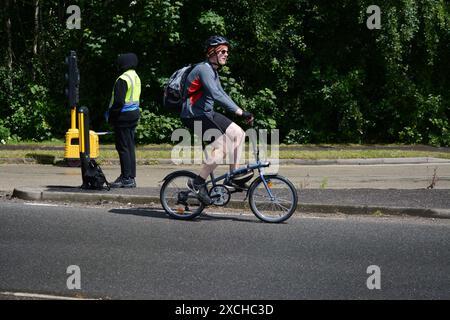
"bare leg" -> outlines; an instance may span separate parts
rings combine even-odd
[[[211,154],[205,162],[199,174],[200,177],[206,180],[210,174],[210,173],[214,171],[220,163],[222,163],[225,156],[226,148],[226,134],[219,137],[210,145],[211,149]]]
[[[218,165],[223,163],[223,161],[227,154],[230,165],[230,171],[238,168],[240,164],[243,142],[245,138],[245,132],[235,123],[231,123],[228,127],[224,135],[219,137],[210,145],[212,150],[210,157],[206,161],[199,174],[200,177],[206,180],[210,174],[212,172],[216,169]]]
[[[227,141],[227,145],[230,157],[229,156],[230,164],[230,171],[237,169],[239,167],[242,153],[242,148],[245,137],[245,132],[234,122],[230,125],[229,125],[226,131]]]

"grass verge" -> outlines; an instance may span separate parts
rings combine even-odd
[[[435,148],[436,151],[428,150],[414,150],[414,147],[400,146],[397,150],[393,145],[386,146],[386,149],[378,145],[372,149],[368,146],[362,146],[359,150],[357,145],[347,146],[349,145],[305,146],[300,145],[292,146],[285,146],[281,145],[279,151],[279,159],[286,159],[323,160],[336,159],[362,159],[385,158],[397,158],[428,157],[446,159],[450,159],[450,152],[437,151],[440,149]],[[7,159],[16,158],[47,159],[51,162],[51,159],[64,159],[64,142],[53,142],[34,143],[26,142],[15,145],[20,148],[14,149],[0,148],[0,158]],[[146,146],[138,146],[136,153],[137,159],[170,159],[172,156],[172,146],[168,145],[150,145]],[[118,155],[113,145],[101,145],[99,160],[106,159],[118,159]],[[58,147],[62,149],[54,150],[42,150],[45,146]],[[249,148],[246,145],[245,152],[245,159],[248,159]],[[271,154],[269,145],[268,157],[276,157],[275,153]],[[191,153],[191,159],[195,155]]]

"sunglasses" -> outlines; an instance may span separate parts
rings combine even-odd
[[[218,52],[221,53],[223,55],[229,52],[228,50],[222,50]]]

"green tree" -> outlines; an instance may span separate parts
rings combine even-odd
[[[381,0],[376,3],[381,8],[381,30],[369,30],[366,25],[368,7],[374,3],[368,0],[345,0],[332,2],[323,0],[205,0],[136,0],[120,1],[78,0],[77,4],[81,10],[81,29],[66,29],[67,8],[73,2],[50,0],[5,0],[5,5],[0,8],[2,46],[0,50],[0,116],[3,133],[19,138],[41,140],[54,136],[62,137],[71,123],[64,93],[64,58],[70,50],[77,50],[81,75],[80,104],[89,107],[93,130],[102,130],[108,127],[103,118],[117,74],[115,64],[118,53],[135,52],[140,60],[138,69],[143,85],[141,104],[143,116],[139,130],[141,143],[166,141],[170,130],[181,125],[177,117],[164,113],[161,105],[164,83],[173,71],[188,63],[204,60],[203,42],[211,34],[222,34],[229,38],[232,45],[229,64],[220,72],[225,89],[244,108],[255,113],[259,127],[280,128],[282,141],[293,143],[324,142],[398,142],[449,145],[450,89],[450,2],[443,0]]]

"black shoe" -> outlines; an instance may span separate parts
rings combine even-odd
[[[110,188],[120,188],[122,185],[122,180],[123,178],[121,174],[115,181],[110,184]]]
[[[232,179],[233,182],[236,183],[244,182],[244,183],[250,180],[253,176],[254,175],[253,170],[249,170],[251,171],[244,172],[233,176]]]
[[[212,202],[213,202],[209,196],[207,189],[205,184],[199,185],[195,184],[193,180],[194,179],[189,179],[187,183],[187,187],[193,192],[197,195],[198,198],[203,204],[208,205],[212,204]]]
[[[249,170],[251,171],[244,172],[237,175],[234,175],[230,180],[225,183],[226,186],[229,186],[234,187],[240,189],[248,189],[248,187],[245,182],[247,182],[253,178],[254,174],[253,170]]]
[[[124,178],[121,174],[110,186],[110,188],[134,188],[136,187],[136,183],[134,178]]]
[[[245,182],[239,182],[237,183],[231,180],[227,180],[229,181],[225,181],[224,185],[229,191],[234,192],[243,192],[243,191],[248,189],[250,187],[246,185]]]
[[[121,187],[126,188],[136,188],[136,183],[134,178],[127,178],[123,179],[123,186]]]

